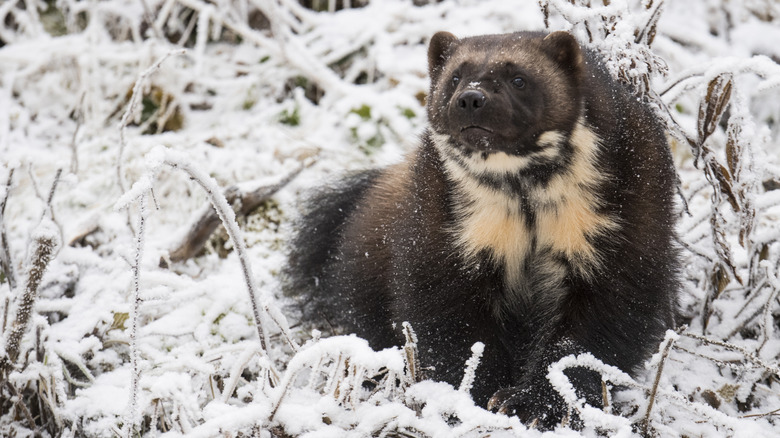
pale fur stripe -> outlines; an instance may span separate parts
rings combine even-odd
[[[581,275],[589,276],[600,267],[601,261],[597,250],[588,239],[616,229],[618,225],[614,219],[598,213],[602,201],[597,192],[601,181],[606,177],[595,166],[600,143],[597,135],[580,119],[568,140],[573,149],[571,164],[556,175],[545,185],[535,185],[529,178],[528,191],[528,204],[534,211],[536,225],[530,227],[516,194],[479,183],[478,176],[488,174],[492,176],[520,174],[531,165],[534,157],[512,156],[504,153],[476,154],[465,156],[449,145],[449,137],[434,134],[434,143],[442,156],[447,174],[461,196],[456,206],[457,222],[451,231],[466,260],[475,262],[477,254],[486,251],[494,261],[504,265],[506,283],[512,289],[523,290],[523,268],[536,240],[536,253],[549,252],[564,256]],[[555,158],[567,140],[561,132],[551,131],[542,133],[537,144],[545,147],[534,155]],[[550,282],[557,282],[565,274],[561,265],[553,260],[539,260],[536,256],[533,263],[548,275]]]
[[[465,154],[460,150],[449,145],[449,136],[433,133],[433,139],[438,151],[445,157],[456,163],[459,161],[468,171],[478,175],[486,175],[501,176],[508,173],[515,173],[528,167],[535,160],[539,158],[554,158],[559,152],[559,148],[565,137],[558,131],[549,131],[541,134],[537,143],[541,146],[546,146],[543,150],[522,156],[511,155],[500,151],[492,152],[485,156],[479,153]]]

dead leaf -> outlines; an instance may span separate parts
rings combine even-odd
[[[698,117],[698,146],[701,147],[709,136],[714,132],[728,104],[730,99],[733,81],[731,73],[722,73],[711,80],[708,85],[706,97],[700,102]]]

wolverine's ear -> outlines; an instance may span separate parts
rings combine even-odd
[[[584,60],[581,48],[578,42],[569,32],[557,31],[546,36],[541,43],[543,49],[563,70],[574,73],[578,78],[584,68]]]
[[[429,73],[432,83],[437,79],[442,67],[450,56],[453,45],[457,40],[457,37],[448,32],[439,31],[430,40],[428,51]]]

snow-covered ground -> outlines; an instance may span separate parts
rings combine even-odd
[[[780,7],[775,0],[613,1],[450,0],[417,6],[410,0],[351,1],[353,7],[329,13],[328,7],[351,2],[313,1],[318,13],[292,0],[11,0],[0,4],[0,191],[0,217],[11,262],[0,269],[0,436],[306,436],[310,437],[601,436],[780,436],[780,279],[780,143]],[[374,352],[358,337],[320,337],[313,326],[301,324],[278,284],[289,227],[306,190],[346,170],[395,162],[413,147],[425,123],[424,97],[427,92],[426,42],[439,29],[462,35],[544,29],[546,20],[550,29],[569,29],[605,52],[615,73],[641,86],[650,74],[648,98],[668,109],[671,136],[681,181],[680,243],[685,249],[684,290],[680,301],[689,326],[670,333],[643,373],[632,379],[585,356],[565,361],[602,370],[614,392],[607,412],[579,405],[586,429],[529,430],[517,420],[476,408],[464,390],[429,381],[417,382],[406,366],[408,348]],[[244,194],[260,187],[284,186],[247,215],[238,214],[239,229],[217,231],[197,255],[179,262],[170,254],[210,205],[208,190],[221,205],[220,191],[232,186]],[[54,251],[38,288],[31,288],[44,256],[42,247]],[[562,363],[550,370],[550,380],[567,394]],[[262,350],[255,318],[260,319],[266,350]],[[367,377],[378,381],[373,390],[361,384]],[[11,358],[15,365],[3,371],[2,361]]]

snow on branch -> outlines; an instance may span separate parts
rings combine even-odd
[[[643,6],[628,0],[615,0],[604,2],[603,6],[595,6],[588,0],[540,0],[540,4],[545,14],[545,22],[549,24],[550,9],[554,10],[573,26],[573,31],[578,32],[605,57],[606,65],[614,77],[632,86],[638,95],[644,96],[650,93],[652,75],[666,75],[668,68],[665,62],[650,49],[655,37],[657,24],[663,4],[663,0],[645,2]]]
[[[352,336],[335,336],[309,343],[290,359],[273,400],[271,412],[268,421],[273,422],[286,396],[294,385],[299,376],[308,370],[308,380],[304,386],[311,388],[317,387],[341,403],[355,408],[360,402],[377,397],[393,400],[401,399],[404,389],[397,382],[409,382],[413,381],[406,366],[405,356],[396,347],[378,352],[373,351],[365,340]],[[363,382],[374,378],[375,388],[367,395],[363,390]],[[378,376],[382,376],[379,381],[375,380]]]
[[[186,53],[186,50],[181,49],[170,51],[141,73],[133,86],[130,100],[119,124],[120,144],[116,163],[117,167],[117,181],[122,192],[126,191],[122,166],[124,163],[124,151],[127,145],[126,134],[126,129],[131,117],[135,117],[138,105],[143,95],[142,88],[148,78],[160,68],[163,62],[173,55],[182,55]]]
[[[619,437],[632,437],[632,426],[629,419],[619,416],[608,414],[599,409],[586,404],[584,399],[577,396],[574,386],[564,372],[567,368],[581,367],[600,373],[603,379],[618,385],[624,385],[628,387],[638,387],[637,383],[627,374],[615,367],[604,364],[589,353],[585,353],[578,355],[570,355],[549,366],[547,377],[550,382],[564,399],[568,405],[575,408],[586,426],[599,428],[612,431],[610,436]]]
[[[707,63],[690,67],[671,76],[664,84],[659,87],[658,93],[669,103],[674,102],[678,94],[692,87],[690,83],[697,80],[708,82],[721,75],[728,73],[736,75],[751,73],[767,80],[759,85],[758,92],[768,91],[780,87],[780,66],[770,58],[764,55],[755,55],[749,58],[741,57],[726,57],[716,58]],[[676,94],[671,92],[677,88]]]
[[[466,367],[464,372],[464,376],[459,387],[459,391],[469,393],[472,387],[476,376],[476,370],[479,365],[482,356],[484,352],[484,344],[481,342],[477,342],[471,347],[472,355],[466,362]]]
[[[277,192],[288,184],[305,168],[301,165],[281,178],[277,178],[269,184],[266,180],[244,183],[227,188],[224,192],[224,196],[229,204],[242,216],[247,215],[273,196]],[[185,234],[180,238],[178,243],[169,252],[169,261],[178,262],[194,257],[203,247],[221,222],[217,211],[209,204],[196,214],[191,221]]]
[[[117,201],[114,208],[118,210],[125,208],[133,201],[142,197],[147,191],[151,190],[154,180],[162,165],[166,165],[182,170],[203,188],[228,233],[240,261],[252,308],[255,321],[255,325],[262,350],[266,353],[268,342],[268,333],[264,326],[260,308],[269,316],[281,331],[284,338],[293,351],[297,351],[299,347],[292,337],[286,319],[269,297],[259,303],[259,295],[252,272],[252,266],[248,256],[242,232],[236,221],[235,213],[226,199],[214,178],[210,176],[192,164],[184,154],[162,147],[157,147],[147,154],[147,162],[149,170]]]
[[[147,215],[147,196],[145,191],[140,197],[139,202],[140,206],[139,211],[137,232],[136,233],[136,248],[135,257],[132,265],[133,277],[133,299],[130,338],[131,377],[130,390],[130,397],[124,424],[124,436],[128,438],[137,433],[136,428],[140,422],[138,416],[138,397],[140,374],[138,344],[138,325],[140,308],[142,300],[140,293],[140,275],[141,271],[140,267],[143,251],[145,232],[145,226]]]
[[[61,245],[59,229],[50,218],[44,217],[31,234],[31,246],[27,263],[27,270],[23,290],[18,302],[14,319],[10,330],[5,333],[4,342],[4,350],[0,356],[0,381],[5,381],[21,353],[22,346],[21,342],[23,337],[28,331],[34,305],[38,296],[39,287],[48,266]]]
[[[402,328],[405,339],[404,352],[405,353],[404,357],[406,362],[407,374],[409,378],[408,384],[410,385],[423,380],[423,371],[420,364],[418,350],[417,346],[418,342],[417,336],[409,322],[405,321],[402,324]]]
[[[657,369],[651,389],[643,423],[643,429],[645,434],[649,434],[650,420],[653,406],[654,406],[663,370],[670,352],[676,340],[680,338],[678,331],[668,330],[662,343],[660,348],[661,354],[653,358],[657,360]],[[688,327],[684,327],[680,329],[680,331],[684,330]]]
[[[717,346],[740,353],[747,362],[754,364],[762,368],[780,378],[780,364],[776,363],[769,363],[744,347],[728,342],[715,339],[689,332],[684,332],[682,335],[699,341],[703,343]]]
[[[246,24],[235,20],[224,13],[221,9],[200,0],[174,0],[177,2],[197,12],[199,17],[198,33],[196,47],[196,55],[198,59],[202,58],[207,36],[208,23],[212,22],[217,26],[224,26],[243,38],[269,51],[272,56],[279,59],[296,68],[308,78],[316,83],[324,90],[342,95],[348,94],[350,86],[299,41],[298,31],[284,15],[282,9],[276,0],[262,2],[254,0],[250,2],[267,17],[271,26],[273,39],[269,39],[263,34],[252,29]],[[302,14],[301,8],[296,8],[297,14]]]
[[[675,410],[682,408],[693,413],[704,421],[729,429],[734,433],[753,432],[760,429],[728,415],[709,405],[690,400],[686,395],[675,389],[667,388],[660,384],[662,372],[676,341],[683,336],[726,348],[743,354],[744,358],[777,375],[778,370],[777,365],[767,363],[745,349],[736,345],[703,337],[686,331],[687,327],[683,327],[676,331],[669,330],[660,348],[660,353],[655,356],[649,366],[658,366],[651,388],[639,383],[618,368],[605,364],[589,353],[568,356],[551,365],[548,370],[547,378],[569,406],[576,410],[586,427],[611,431],[609,436],[622,437],[633,436],[633,425],[631,419],[618,415],[613,415],[598,408],[586,404],[584,399],[577,396],[575,389],[565,372],[566,369],[581,367],[600,373],[603,380],[610,382],[614,385],[643,391],[648,396],[647,404],[642,417],[635,417],[635,421],[643,428],[645,434],[652,434],[652,428],[663,429],[664,418],[656,418],[660,414],[653,414],[653,405],[659,405],[663,411],[668,411],[671,406]]]

